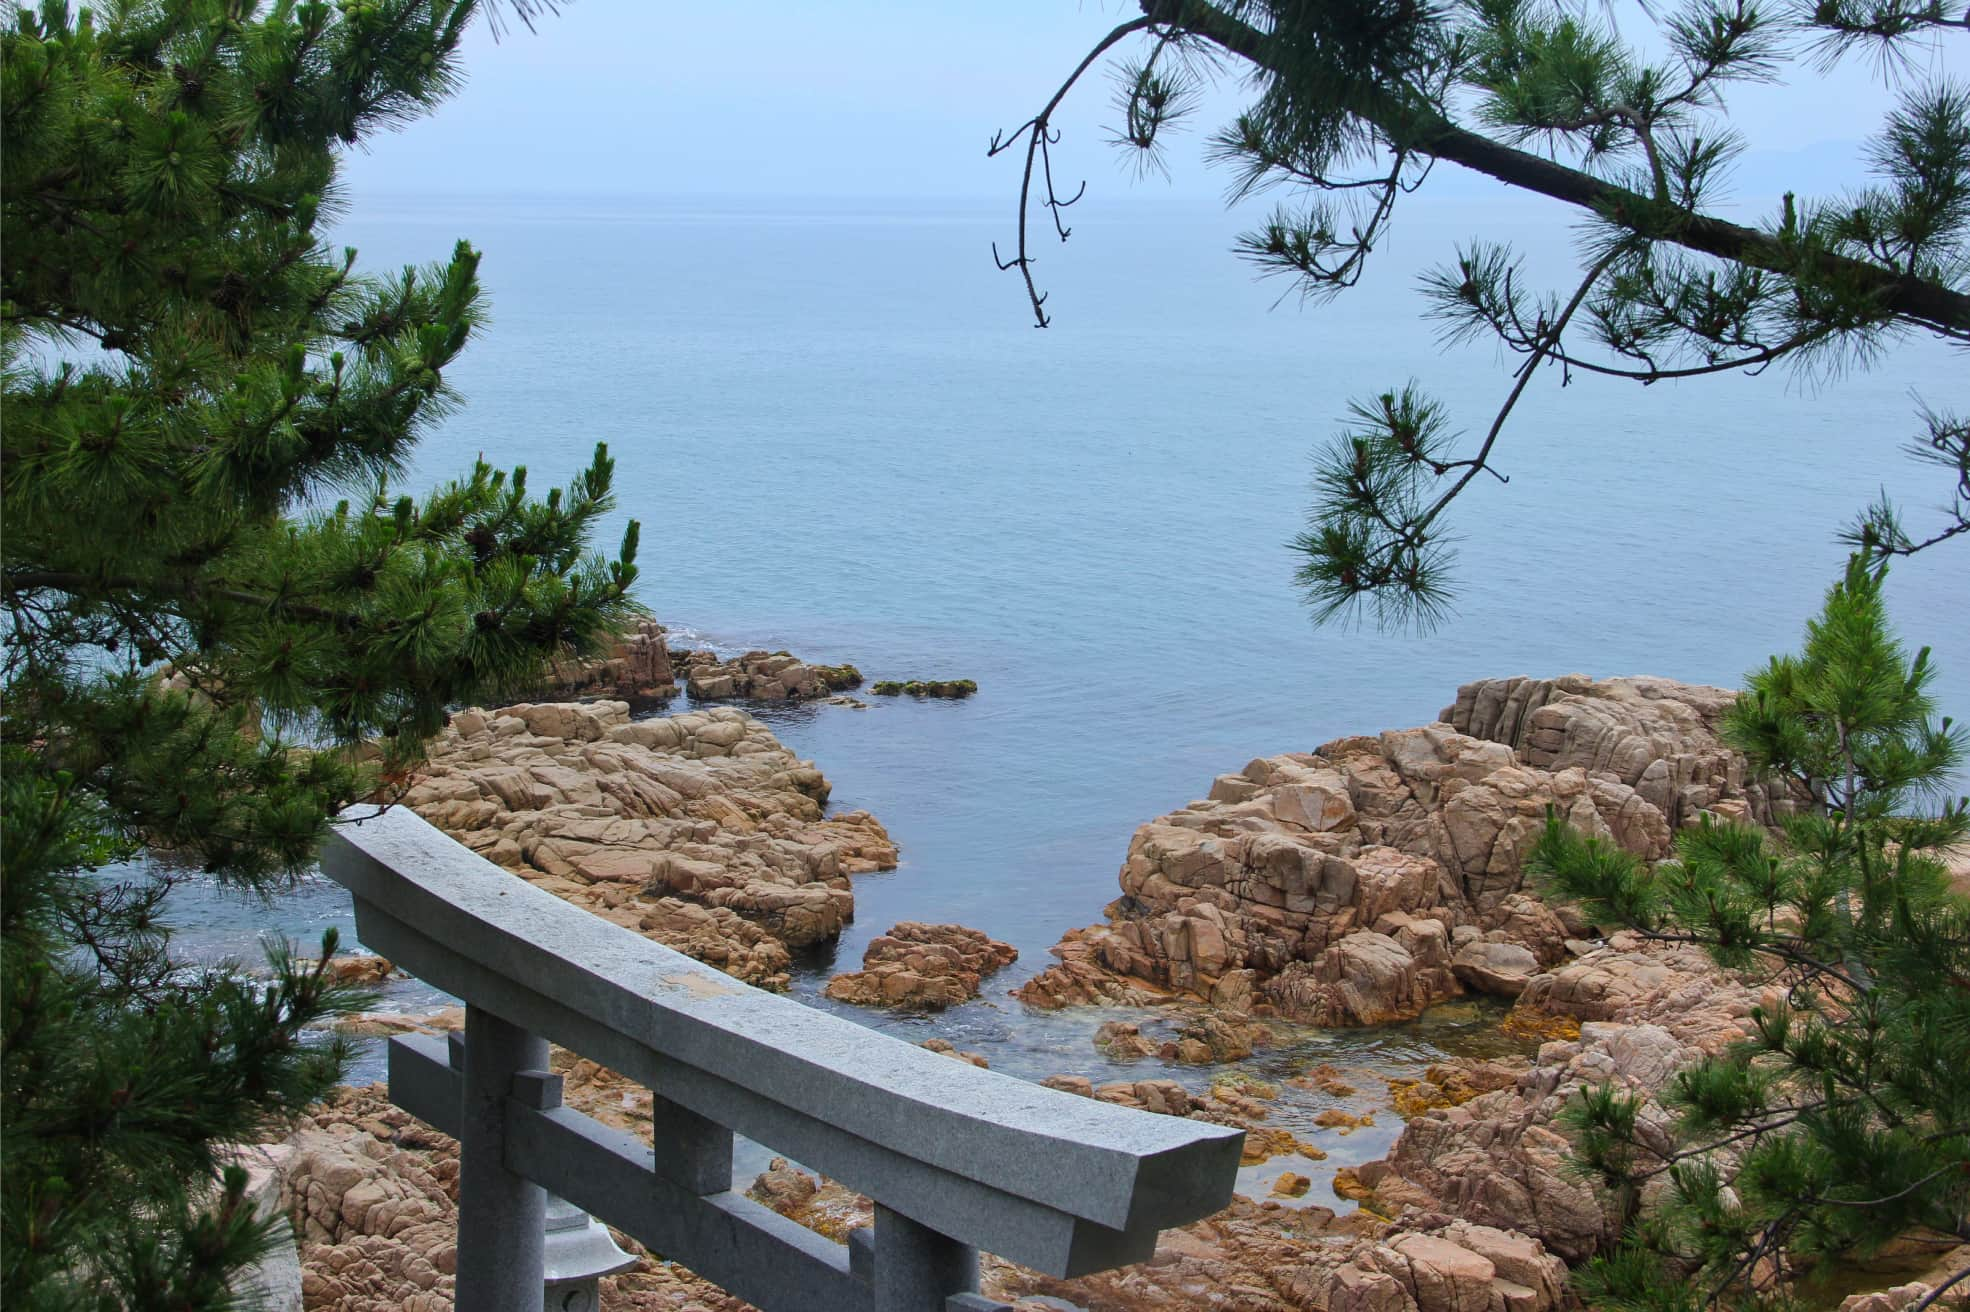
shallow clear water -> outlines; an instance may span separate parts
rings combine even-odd
[[[1947,405],[1963,361],[1924,341],[1892,352],[1886,368],[1808,389],[1777,375],[1639,387],[1544,378],[1520,405],[1503,450],[1511,485],[1479,484],[1460,509],[1462,600],[1455,618],[1428,636],[1312,627],[1289,586],[1313,446],[1327,436],[1350,397],[1418,377],[1481,430],[1509,381],[1489,348],[1440,353],[1419,319],[1409,273],[1466,237],[1512,224],[1540,267],[1564,253],[1569,234],[1478,203],[1406,222],[1368,283],[1333,305],[1301,311],[1222,253],[1234,224],[1214,213],[1138,209],[1083,213],[1073,245],[1046,255],[1056,327],[1031,329],[1015,282],[991,269],[987,243],[1005,234],[999,211],[765,205],[667,207],[569,200],[361,202],[345,233],[373,269],[441,256],[460,235],[483,248],[494,323],[450,377],[471,403],[423,448],[410,487],[465,469],[473,455],[528,466],[537,487],[567,477],[602,439],[617,457],[620,512],[643,520],[643,596],[660,620],[722,649],[787,648],[815,661],[853,661],[871,678],[972,677],[981,691],[964,703],[866,697],[868,711],[818,704],[753,708],[835,783],[835,805],[874,810],[902,846],[897,871],[857,877],[858,920],[834,951],[806,959],[796,990],[804,999],[897,920],[959,921],[1015,943],[1023,955],[977,1002],[934,1021],[851,1015],[916,1038],[940,1033],[1019,1074],[1105,1073],[1087,1038],[1098,1017],[1033,1017],[1004,997],[1066,929],[1098,920],[1134,827],[1197,796],[1252,757],[1434,718],[1464,680],[1519,673],[1655,674],[1729,685],[1772,652],[1791,649],[1843,558],[1832,533],[1882,485],[1920,506],[1942,490],[1900,456],[1916,391]],[[1906,634],[1935,648],[1944,708],[1970,714],[1970,600],[1961,548],[1901,565],[1890,590]],[[348,913],[338,889],[312,881],[268,911],[210,897],[180,899],[189,942],[234,952],[261,927],[313,934]],[[1475,1040],[1452,1029],[1307,1037],[1375,1062],[1408,1067]]]

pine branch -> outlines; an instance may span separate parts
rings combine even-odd
[[[1705,214],[1669,207],[1630,189],[1464,129],[1413,96],[1401,98],[1385,91],[1364,93],[1353,111],[1412,153],[1450,161],[1514,186],[1589,211],[1641,236],[1781,275],[1837,278],[1868,296],[1884,311],[1955,340],[1970,341],[1970,295],[1946,285],[1831,252],[1802,253],[1779,238]],[[1267,35],[1205,0],[1140,0],[1148,20],[1192,33],[1275,75],[1282,71]]]
[[[349,631],[378,623],[360,614],[328,608],[292,598],[253,593],[196,581],[128,576],[96,576],[70,571],[17,571],[5,574],[5,592],[10,605],[16,594],[47,588],[75,595],[93,597],[112,592],[169,596],[192,600],[217,600],[278,614],[327,623]],[[383,628],[394,627],[385,621]]]
[[[1043,307],[1046,297],[1038,289],[1032,273],[1033,258],[1027,241],[1031,191],[1037,162],[1043,166],[1047,197],[1045,203],[1054,218],[1058,234],[1064,243],[1070,232],[1060,224],[1059,210],[1079,199],[1081,192],[1064,201],[1055,192],[1048,149],[1059,137],[1051,128],[1051,116],[1089,68],[1109,49],[1133,34],[1150,28],[1153,20],[1147,17],[1123,22],[1097,42],[1036,115],[1011,133],[996,133],[988,147],[987,158],[1001,154],[1023,136],[1027,144],[1019,196],[1016,256],[1011,260],[1000,259],[994,247],[994,257],[1001,271],[1018,267],[1025,282],[1038,327],[1045,328],[1049,321]]]

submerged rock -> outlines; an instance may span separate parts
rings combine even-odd
[[[1125,1021],[1109,1021],[1100,1026],[1093,1037],[1093,1045],[1114,1061],[1125,1061],[1143,1058],[1157,1053],[1159,1045],[1147,1036],[1142,1035],[1137,1024]]]
[[[917,697],[926,697],[960,699],[973,695],[977,690],[977,683],[968,679],[937,681],[878,681],[871,686],[871,691],[878,695],[888,696],[907,695]]]

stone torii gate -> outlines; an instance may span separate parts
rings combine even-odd
[[[1054,1276],[1075,1276],[1149,1258],[1160,1230],[1207,1216],[1229,1204],[1244,1134],[1236,1129],[1115,1107],[969,1066],[745,984],[539,890],[471,852],[402,807],[339,828],[322,865],[354,895],[358,933],[367,946],[467,1004],[463,1040],[407,1037],[390,1041],[390,1098],[461,1143],[456,1301],[460,1312],[534,1312],[542,1306],[544,1224],[548,1190],[767,1312],[982,1312],[1003,1306],[977,1293],[980,1249]],[[733,1133],[739,1132],[874,1199],[875,1225],[840,1245],[759,1205],[732,1188]],[[637,1080],[652,1090],[654,1147],[561,1105],[560,1079],[547,1069],[550,1040]]]

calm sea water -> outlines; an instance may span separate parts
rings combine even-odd
[[[360,201],[344,233],[371,269],[440,257],[460,235],[482,247],[494,324],[450,376],[470,405],[422,450],[413,486],[465,469],[474,455],[528,466],[536,487],[564,478],[604,439],[617,457],[620,512],[643,521],[643,597],[662,621],[719,648],[787,648],[813,660],[855,662],[869,677],[972,677],[981,691],[969,701],[757,708],[784,740],[832,778],[836,805],[874,810],[902,846],[897,871],[857,878],[858,921],[836,950],[804,963],[803,996],[897,920],[960,921],[1017,944],[1023,959],[992,986],[996,995],[1040,966],[1062,930],[1098,920],[1133,829],[1255,757],[1434,718],[1464,680],[1521,673],[1655,674],[1729,685],[1772,652],[1791,649],[1844,558],[1833,532],[1881,487],[1922,506],[1944,489],[1901,456],[1915,392],[1961,405],[1961,358],[1920,340],[1891,353],[1884,368],[1807,386],[1779,374],[1642,387],[1547,375],[1518,407],[1501,459],[1511,484],[1478,484],[1459,508],[1461,601],[1454,619],[1428,635],[1313,627],[1290,586],[1313,449],[1356,395],[1420,378],[1480,432],[1510,381],[1492,348],[1441,352],[1419,318],[1412,273],[1476,231],[1510,231],[1562,275],[1569,231],[1476,203],[1406,221],[1367,283],[1331,306],[1300,308],[1224,253],[1235,224],[1220,214],[1139,207],[1083,217],[1070,246],[1042,250],[1056,326],[1032,329],[1016,280],[993,270],[988,243],[1006,236],[1002,208],[569,201]],[[1935,647],[1944,709],[1970,715],[1970,547],[1900,565],[1890,591],[1905,634]],[[942,1033],[1003,1052],[1015,1068],[1064,1069],[1055,1030],[989,998],[937,1023]],[[221,900],[192,907],[191,941],[220,946],[264,923],[291,932],[347,919],[346,897],[314,884],[265,916]]]

